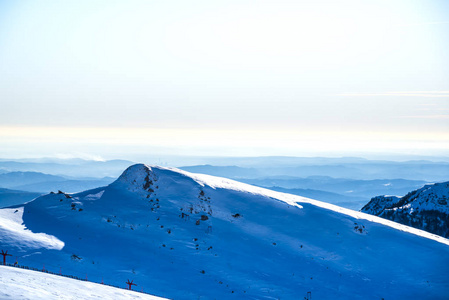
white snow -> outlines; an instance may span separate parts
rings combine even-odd
[[[104,192],[104,190],[103,190],[99,192],[94,194],[89,194],[87,195],[82,199],[92,201],[100,199]]]
[[[161,298],[142,293],[135,292],[104,285],[72,279],[60,276],[39,272],[0,265],[0,299],[14,299],[53,300],[70,299],[77,300],[81,299],[85,300],[92,299],[129,299],[156,300]]]
[[[14,243],[18,248],[27,247],[25,248],[36,249],[42,248],[59,250],[64,247],[64,243],[55,237],[44,233],[34,233],[26,228],[23,224],[23,218],[24,207],[20,207],[18,208],[6,208],[0,210],[0,244],[7,244]]]

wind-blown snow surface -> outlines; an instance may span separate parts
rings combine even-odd
[[[0,266],[0,299],[14,299],[53,300],[70,299],[77,300],[81,299],[85,300],[92,299],[123,299],[162,300],[163,298],[156,297],[132,291],[129,291],[90,282],[86,282],[48,274],[9,267]]]
[[[212,176],[193,174],[175,169],[134,165],[127,169],[118,180],[108,186],[72,195],[62,194],[46,195],[24,205],[23,222],[27,229],[35,233],[44,233],[64,243],[62,250],[46,247],[40,249],[21,247],[13,240],[0,240],[0,247],[17,256],[20,264],[45,268],[82,277],[87,274],[90,280],[124,286],[127,279],[131,279],[150,294],[177,299],[253,299],[302,299],[309,290],[316,299],[446,299],[449,294],[449,240],[415,229],[373,216],[297,196],[275,192]],[[0,227],[0,236],[10,234],[10,228]]]
[[[0,210],[0,228],[1,232],[0,239],[1,244],[14,244],[15,247],[21,249],[38,249],[43,248],[60,250],[64,247],[64,243],[53,236],[48,235],[44,233],[34,233],[26,228],[22,223],[23,213],[23,207],[19,207],[15,209],[4,208]]]

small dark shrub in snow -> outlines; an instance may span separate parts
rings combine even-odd
[[[72,254],[71,257],[72,260],[82,260],[80,259],[82,258],[77,255],[76,254]]]
[[[354,223],[355,227],[354,225],[354,230],[357,232],[362,233],[366,233],[365,228],[365,226],[364,225],[360,225],[356,223]]]

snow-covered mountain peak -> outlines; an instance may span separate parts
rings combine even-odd
[[[443,183],[428,184],[419,189],[413,191],[402,197],[392,196],[379,196],[372,198],[370,202],[363,207],[361,211],[367,213],[378,216],[404,224],[425,230],[445,237],[449,237],[449,231],[448,227],[449,221],[449,182],[441,182]]]
[[[282,201],[294,206],[301,208],[297,201],[312,202],[317,202],[317,201],[293,195],[278,192],[246,184],[229,179],[202,174],[191,173],[183,170],[171,167],[163,167],[154,165],[136,164],[127,168],[122,174],[111,186],[117,188],[122,189],[148,197],[154,194],[155,190],[160,187],[167,191],[174,188],[178,189],[182,186],[188,186],[193,189],[197,189],[199,193],[202,188],[207,187],[214,189],[224,189],[272,198]]]
[[[363,207],[361,211],[374,215],[378,215],[385,209],[390,209],[403,197],[387,195],[382,195],[384,196],[379,196],[373,197],[369,203]]]
[[[296,299],[310,291],[319,299],[367,299],[364,295],[371,294],[373,299],[389,298],[402,299],[431,296],[435,299],[443,299],[449,292],[445,275],[449,261],[449,240],[412,228],[373,216],[314,200],[264,189],[223,178],[186,172],[179,169],[138,164],[130,167],[113,183],[108,186],[74,194],[56,193],[40,197],[23,206],[23,216],[12,219],[10,210],[3,218],[22,224],[34,233],[44,233],[64,243],[62,249],[38,249],[27,247],[18,248],[18,236],[6,222],[0,222],[0,249],[5,249],[17,256],[20,263],[40,268],[44,262],[46,268],[84,277],[87,273],[91,280],[123,285],[127,279],[134,280],[138,286],[157,295],[178,299],[206,298],[211,299]],[[12,238],[6,241],[1,238],[7,235]],[[404,258],[404,249],[410,253]]]
[[[154,174],[152,171],[151,167],[144,164],[136,164],[127,168],[121,175],[112,185],[123,186],[130,191],[146,190],[155,178]]]

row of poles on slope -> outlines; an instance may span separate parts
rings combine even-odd
[[[3,265],[8,265],[12,266],[19,267],[17,259],[15,261],[13,265],[9,264],[6,263],[6,257],[8,256],[12,256],[12,254],[9,254],[8,251],[1,250],[0,256],[1,254],[3,257]],[[128,285],[128,289],[131,290],[132,290],[132,285],[137,286],[137,284],[133,283],[133,280],[130,281],[129,278],[126,283]],[[60,271],[59,274],[58,274],[51,272],[52,274],[64,276],[62,274],[62,270],[60,267]],[[44,265],[42,270],[41,271],[46,273],[50,273],[45,269],[45,265]],[[88,281],[87,276],[86,274],[86,278],[85,281]],[[71,276],[71,278],[73,278],[78,279],[78,278]],[[39,271],[41,270],[36,269],[32,269],[34,270]],[[103,279],[102,280],[101,284],[104,284]]]

